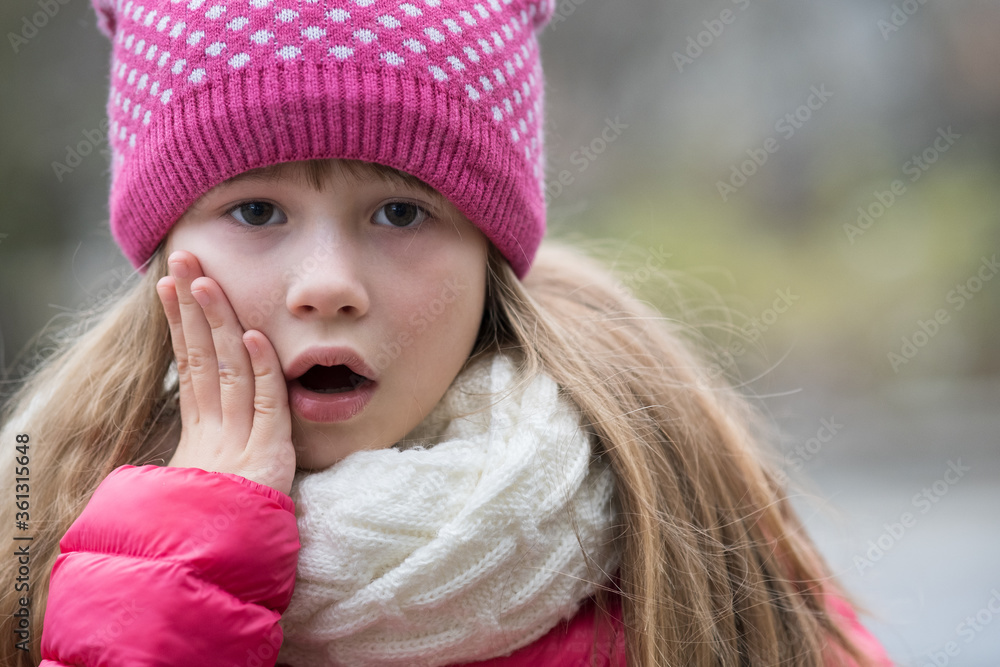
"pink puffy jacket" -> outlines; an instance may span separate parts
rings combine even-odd
[[[288,495],[233,474],[207,472],[199,469],[150,466],[123,466],[113,471],[99,486],[88,505],[60,542],[61,553],[52,570],[42,638],[42,666],[153,666],[274,667],[283,636],[278,621],[292,597],[299,543],[292,501]],[[479,667],[575,667],[589,664],[597,627],[594,605],[588,602],[573,619],[562,623],[538,641],[506,657],[475,663]],[[619,609],[613,609],[614,633],[602,633],[597,646],[599,667],[624,667],[624,642]],[[858,622],[849,606],[841,602],[835,607],[850,632],[874,656],[891,665],[882,648]]]

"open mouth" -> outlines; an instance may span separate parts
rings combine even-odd
[[[328,366],[314,365],[298,379],[303,388],[316,393],[328,394],[350,392],[372,381],[364,376],[354,372],[345,365]]]

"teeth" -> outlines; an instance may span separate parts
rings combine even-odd
[[[345,387],[341,388],[321,389],[311,389],[314,393],[329,394],[338,393],[342,393],[351,391],[355,388],[352,387]]]

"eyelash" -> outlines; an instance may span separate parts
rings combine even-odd
[[[282,210],[278,206],[266,200],[249,199],[237,203],[225,211],[231,223],[246,232],[251,233],[255,230],[266,229],[275,226],[274,224],[254,225],[242,222],[234,217],[233,213],[244,206],[254,203],[263,203],[271,205],[277,210]],[[376,209],[376,213],[393,204],[408,204],[414,207],[425,216],[423,220],[405,227],[400,227],[379,224],[378,226],[387,227],[401,231],[415,231],[426,224],[435,217],[431,210],[412,201],[401,199],[386,202]]]

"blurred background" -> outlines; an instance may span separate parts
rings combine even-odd
[[[1000,349],[996,332],[1000,319],[1000,193],[1000,3],[984,1],[870,0],[714,0],[710,2],[563,0],[541,39],[546,77],[549,234],[582,242],[598,238],[609,259],[620,255],[622,282],[664,310],[707,326],[715,369],[734,379],[775,425],[787,472],[806,489],[794,501],[838,576],[870,612],[863,620],[901,665],[1000,666]],[[37,0],[8,0],[0,5],[2,98],[0,125],[0,366],[6,380],[24,373],[24,346],[46,324],[94,303],[129,276],[130,267],[110,238],[107,225],[108,155],[104,126],[110,44],[96,29],[94,12],[86,0],[67,0],[49,17]],[[649,269],[668,270],[694,294],[726,305],[724,310],[693,307],[653,278]]]

